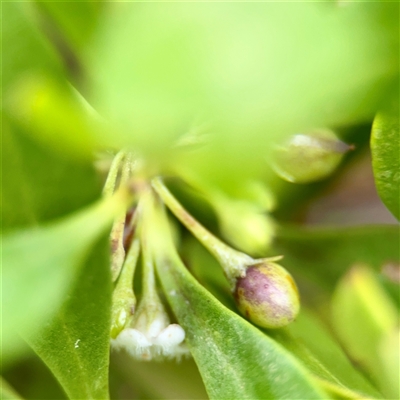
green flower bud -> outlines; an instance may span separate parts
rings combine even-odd
[[[342,160],[343,155],[352,147],[339,140],[333,131],[324,129],[319,129],[306,134],[297,134],[292,136],[284,143],[276,148],[273,157],[273,167],[276,173],[282,178],[290,182],[297,183],[307,183],[319,180],[325,178],[333,172]]]
[[[299,311],[300,305],[300,301],[297,288],[290,274],[282,267],[274,263],[264,261],[258,264],[251,265],[247,268],[245,276],[237,279],[234,295],[239,310],[244,316],[255,324],[261,327],[272,329],[284,327],[295,319]]]
[[[119,290],[114,292],[113,297],[112,307],[111,324],[111,337],[116,338],[121,331],[130,323],[135,312],[136,304],[136,298],[132,290],[127,290]]]
[[[131,321],[135,312],[136,304],[136,298],[133,289],[133,280],[140,249],[139,240],[135,239],[132,243],[125,261],[123,265],[122,271],[113,292],[111,312],[111,337],[115,339],[118,335]]]
[[[273,222],[266,214],[260,212],[249,202],[237,200],[228,202],[230,201],[221,202],[217,208],[220,227],[222,234],[229,242],[242,251],[255,255],[263,254],[269,246],[273,237],[275,229]]]

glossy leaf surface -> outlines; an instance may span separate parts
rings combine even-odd
[[[16,330],[27,331],[31,333],[38,330],[50,315],[54,313],[64,298],[76,274],[84,264],[93,244],[105,229],[111,225],[112,219],[119,210],[125,199],[119,196],[99,203],[71,217],[44,227],[21,230],[2,238],[3,254],[3,321],[4,325],[3,334],[3,355],[5,359],[14,357],[18,340]]]
[[[208,393],[211,399],[235,398],[246,399],[264,398],[279,399],[305,398],[309,399],[326,398],[309,373],[287,352],[276,342],[263,334],[256,328],[236,314],[226,308],[205,290],[190,274],[183,265],[177,254],[170,251],[172,243],[168,230],[163,229],[164,246],[156,238],[160,238],[160,231],[153,231],[153,239],[157,244],[154,254],[158,272],[169,302],[179,322],[186,331],[186,339],[202,376]]]
[[[111,281],[109,269],[109,254],[108,241],[104,238],[93,247],[66,301],[56,315],[44,326],[36,337],[28,338],[29,343],[54,374],[68,395],[72,399],[108,399],[108,377],[110,326]]]
[[[384,203],[397,219],[400,219],[400,161],[399,157],[400,151],[400,132],[399,109],[399,104],[397,103],[389,109],[381,111],[376,117],[372,126],[371,139],[371,149],[373,160],[373,166],[376,185],[379,195]]]

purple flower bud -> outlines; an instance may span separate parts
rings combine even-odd
[[[266,262],[248,266],[245,276],[237,279],[234,295],[239,310],[244,316],[255,324],[265,328],[280,328],[285,326],[294,320],[299,311],[300,305],[298,290],[290,274],[283,268],[277,264]]]

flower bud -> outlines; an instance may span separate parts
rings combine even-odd
[[[266,214],[261,212],[253,205],[249,202],[241,200],[232,200],[227,198],[223,201],[215,203],[221,232],[226,239],[237,248],[248,253],[258,255],[264,253],[269,246],[274,234],[274,225],[271,219]]]
[[[234,295],[239,311],[248,319],[258,326],[271,329],[284,327],[295,319],[299,311],[300,305],[298,290],[290,274],[283,268],[277,264],[264,261],[258,264],[251,265],[247,268],[245,276],[237,279]]]
[[[304,183],[313,182],[324,178],[333,172],[342,160],[344,154],[352,147],[339,140],[333,131],[325,129],[319,129],[308,133],[301,133],[293,135],[284,143],[275,149],[273,167],[276,173],[282,178],[290,182],[297,183]]]
[[[113,292],[111,311],[111,336],[114,340],[118,335],[130,322],[135,312],[136,304],[136,298],[133,289],[133,281],[137,260],[139,256],[139,242],[136,238],[132,243],[125,261],[123,265],[122,271]]]

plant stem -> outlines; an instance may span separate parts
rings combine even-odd
[[[133,279],[136,268],[138,258],[140,249],[140,243],[138,239],[134,239],[128,252],[118,281],[114,291],[119,290],[123,288],[128,289],[133,292]]]
[[[372,398],[358,393],[346,387],[340,386],[338,384],[332,383],[324,379],[314,376],[314,378],[325,391],[337,398],[348,400],[372,400]]]
[[[123,242],[125,223],[126,213],[125,209],[115,220],[112,228],[110,236],[111,244],[111,266],[112,282],[116,281],[120,273],[125,257],[125,251]],[[124,153],[125,160],[123,164],[120,182],[120,187],[126,186],[129,180],[130,176],[131,160],[130,155]],[[112,175],[115,173],[115,169],[116,167],[112,165],[110,171]],[[116,155],[117,161],[120,159]],[[118,163],[121,164],[122,160]],[[110,185],[111,188],[111,182]]]
[[[245,275],[246,266],[253,264],[255,260],[246,254],[233,249],[218,239],[189,214],[179,202],[175,198],[164,184],[161,178],[158,177],[152,180],[152,186],[163,201],[173,213],[186,227],[207,249],[217,260],[224,270],[225,274],[233,286],[237,277]]]
[[[147,299],[158,299],[156,288],[154,265],[153,258],[151,252],[149,240],[153,239],[150,231],[153,223],[152,215],[153,201],[153,196],[151,192],[151,188],[150,187],[141,194],[140,203],[140,209],[143,213],[141,226],[140,227],[140,234],[142,249],[143,277],[143,282],[142,286],[143,290],[143,297]]]
[[[122,163],[126,155],[125,151],[121,150],[121,151],[117,153],[113,160],[108,173],[106,181],[103,188],[103,196],[108,197],[112,195],[115,189],[115,186],[118,174]]]

